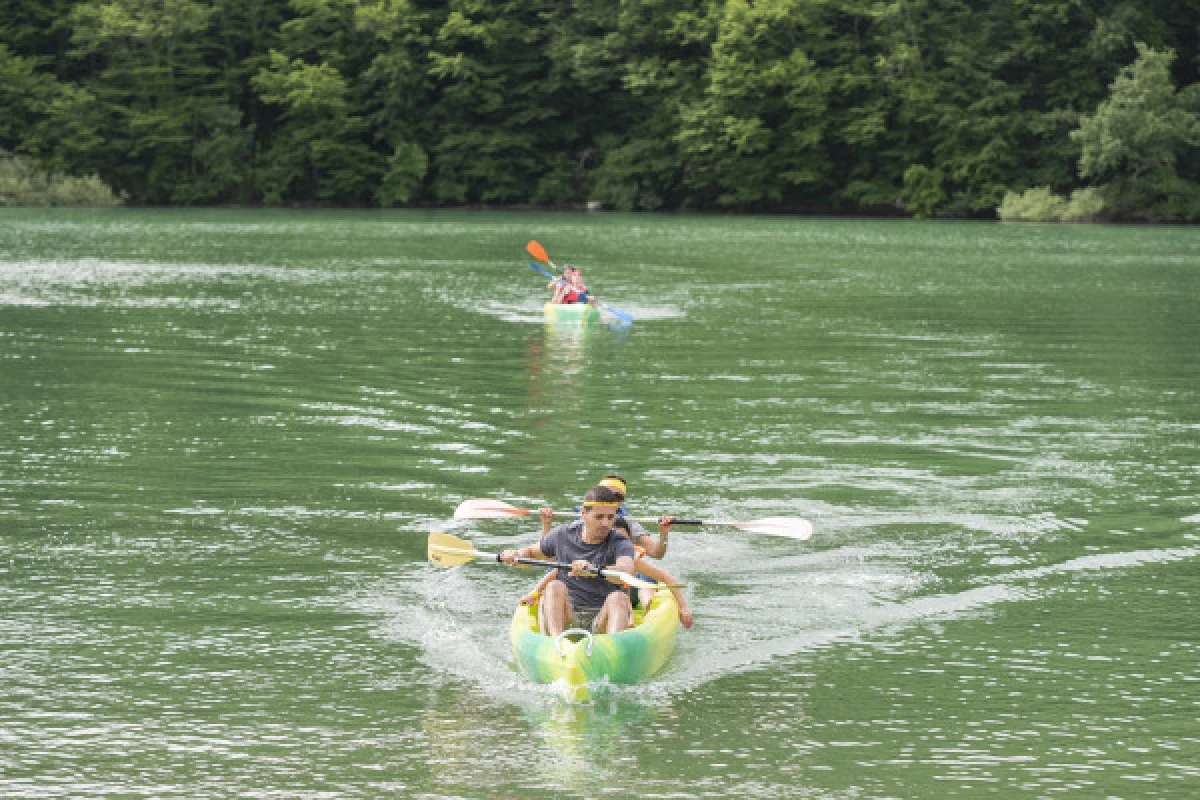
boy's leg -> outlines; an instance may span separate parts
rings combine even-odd
[[[555,636],[565,630],[567,622],[571,618],[572,612],[568,593],[565,584],[561,581],[555,580],[546,586],[540,598],[538,609],[538,616],[539,628],[543,634]]]

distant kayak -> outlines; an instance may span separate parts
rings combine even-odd
[[[581,631],[567,631],[557,637],[542,635],[538,629],[536,604],[517,607],[511,626],[512,646],[521,669],[533,680],[540,683],[566,682],[576,699],[587,699],[587,685],[599,681],[621,684],[636,684],[650,678],[662,668],[673,651],[679,624],[679,609],[672,592],[665,588],[658,588],[648,609],[635,611],[635,626],[617,634],[591,634]]]
[[[585,303],[572,303],[568,304],[558,303],[544,303],[544,315],[547,321],[579,323],[588,323],[600,320],[600,313],[593,304]]]

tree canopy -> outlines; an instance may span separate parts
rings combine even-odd
[[[1079,170],[1082,177],[1107,179],[1111,205],[1132,213],[1153,213],[1191,218],[1200,217],[1200,185],[1194,178],[1180,173],[1178,166],[1200,147],[1200,84],[1192,84],[1185,93],[1176,91],[1168,70],[1174,55],[1166,51],[1155,51],[1139,43],[1139,58],[1131,65],[1122,69],[1112,84],[1110,94],[1092,114],[1086,115],[1072,137],[1081,147]]]
[[[952,216],[991,215],[1006,194],[1040,187],[1063,193],[1096,185],[1120,214],[1200,218],[1200,49],[1200,7],[1149,0],[998,0],[504,0],[0,0],[0,148],[66,174],[97,175],[135,203],[366,206],[490,204],[576,205],[593,200],[618,209],[802,210]]]

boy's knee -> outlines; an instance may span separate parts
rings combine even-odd
[[[609,594],[605,602],[606,606],[613,610],[619,610],[632,611],[632,607],[630,599],[627,593],[623,592],[613,592]]]

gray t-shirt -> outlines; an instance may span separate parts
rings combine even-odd
[[[622,515],[618,515],[614,528],[614,530],[623,526],[627,528],[630,534],[629,538],[635,542],[642,536],[649,536],[647,530],[639,523],[631,518]]]
[[[544,555],[560,562],[569,563],[583,558],[597,568],[612,567],[620,557],[636,558],[636,552],[630,540],[621,532],[611,531],[605,540],[598,544],[587,544],[582,539],[583,520],[576,520],[553,528],[541,541],[538,547]],[[559,569],[557,577],[567,586],[572,606],[578,608],[601,608],[610,592],[623,590],[621,586],[601,578],[581,576],[573,577],[568,575],[569,570]]]

